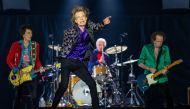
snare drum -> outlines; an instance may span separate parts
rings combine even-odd
[[[86,83],[81,80],[79,80],[74,86],[72,90],[73,99],[74,99],[77,105],[82,106],[89,106],[93,105],[91,103],[91,96],[89,87],[86,85]],[[102,96],[102,92],[101,88],[99,84],[96,84],[98,95],[99,100]]]
[[[108,74],[108,70],[107,66],[101,65],[96,65],[95,67],[94,65],[92,76],[93,77],[97,80],[99,81],[103,81]]]

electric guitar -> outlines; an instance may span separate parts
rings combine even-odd
[[[18,86],[27,81],[31,81],[32,79],[33,77],[34,79],[34,74],[38,73],[39,71],[40,73],[40,69],[32,71],[33,68],[31,64],[30,66],[23,68],[21,70],[17,72],[15,73],[14,74],[12,69],[9,75],[9,81],[10,81],[12,85],[17,86]],[[45,70],[47,70],[52,68],[55,66],[48,66],[46,67],[42,68]],[[20,75],[20,71],[22,72]]]
[[[156,80],[154,79],[164,73],[164,71],[169,69],[183,62],[183,61],[184,60],[180,59],[173,62],[173,63],[158,71],[153,74],[154,73],[152,73],[145,75],[143,74],[138,76],[137,80],[137,84],[138,84],[140,90],[144,93],[150,86],[150,85],[155,84],[159,81]]]

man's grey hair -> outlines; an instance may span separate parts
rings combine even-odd
[[[104,42],[104,47],[106,47],[107,43],[105,39],[103,38],[98,38],[96,42],[96,46],[97,46],[99,42]]]

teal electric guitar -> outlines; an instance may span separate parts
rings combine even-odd
[[[180,59],[173,62],[173,63],[160,70],[153,74],[151,73],[146,75],[144,74],[139,75],[137,79],[137,83],[139,87],[139,88],[143,93],[152,85],[157,83],[157,79],[156,81],[155,78],[161,75],[166,70],[168,70],[173,67],[183,62],[183,61],[184,60]]]

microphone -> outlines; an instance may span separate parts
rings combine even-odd
[[[119,34],[123,37],[125,37],[125,35],[123,34]]]
[[[54,35],[53,34],[49,34],[48,37],[51,39],[55,38],[53,37]]]
[[[124,37],[128,35],[128,34],[129,33],[125,32],[121,34],[119,34],[123,37]]]
[[[129,59],[131,60],[133,56],[133,55],[134,54],[130,55]]]
[[[126,32],[124,32],[125,36],[127,36],[129,34]]]

